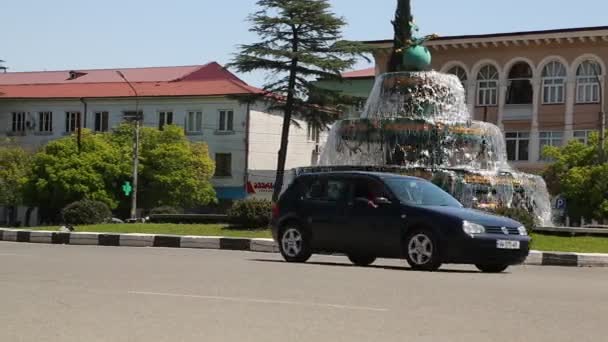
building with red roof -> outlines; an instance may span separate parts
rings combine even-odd
[[[265,102],[246,104],[238,100],[238,96],[249,96],[264,93],[261,89],[251,86],[217,63],[212,62],[204,65],[118,69],[78,70],[0,73],[0,135],[4,135],[23,147],[33,150],[54,139],[74,134],[80,126],[100,133],[107,132],[139,112],[144,126],[159,127],[170,124],[182,126],[190,140],[207,142],[211,156],[216,162],[216,175],[213,181],[219,199],[227,202],[247,196],[247,183],[259,195],[268,193],[268,183],[274,182],[273,174],[276,167],[276,157],[280,143],[282,115],[268,112]],[[315,135],[309,132],[303,122],[300,127],[292,126],[287,168],[310,165],[319,142]]]

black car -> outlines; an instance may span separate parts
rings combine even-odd
[[[433,271],[438,269],[442,263],[474,264],[483,272],[503,272],[509,265],[522,264],[529,252],[530,239],[524,226],[517,221],[475,210],[464,208],[457,200],[437,186],[423,179],[392,174],[364,172],[332,172],[301,175],[294,180],[273,208],[273,237],[278,244],[285,260],[291,262],[306,262],[314,252],[328,252],[345,253],[354,264],[364,266],[373,263],[376,258],[406,258],[412,269]]]

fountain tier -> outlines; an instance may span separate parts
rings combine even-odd
[[[360,119],[339,121],[333,126],[317,167],[305,171],[326,170],[374,170],[419,176],[432,181],[443,188],[469,207],[489,208],[505,206],[523,208],[533,213],[541,224],[551,224],[551,212],[549,196],[543,178],[513,171],[507,162],[505,143],[502,133],[497,126],[484,122],[472,121],[464,100],[464,89],[456,76],[432,72],[404,72],[390,73],[378,76]]]

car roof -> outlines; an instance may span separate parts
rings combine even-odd
[[[303,173],[297,177],[302,177],[341,176],[369,176],[374,178],[383,179],[392,179],[396,178],[401,179],[409,179],[413,180],[428,181],[421,178],[416,177],[384,172],[358,171],[328,171],[326,172],[313,172]]]

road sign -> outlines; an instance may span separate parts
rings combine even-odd
[[[123,185],[122,188],[122,190],[126,196],[129,196],[131,193],[133,189],[130,182],[126,181]]]
[[[566,200],[565,198],[560,196],[555,201],[555,209],[562,210],[566,208]]]

